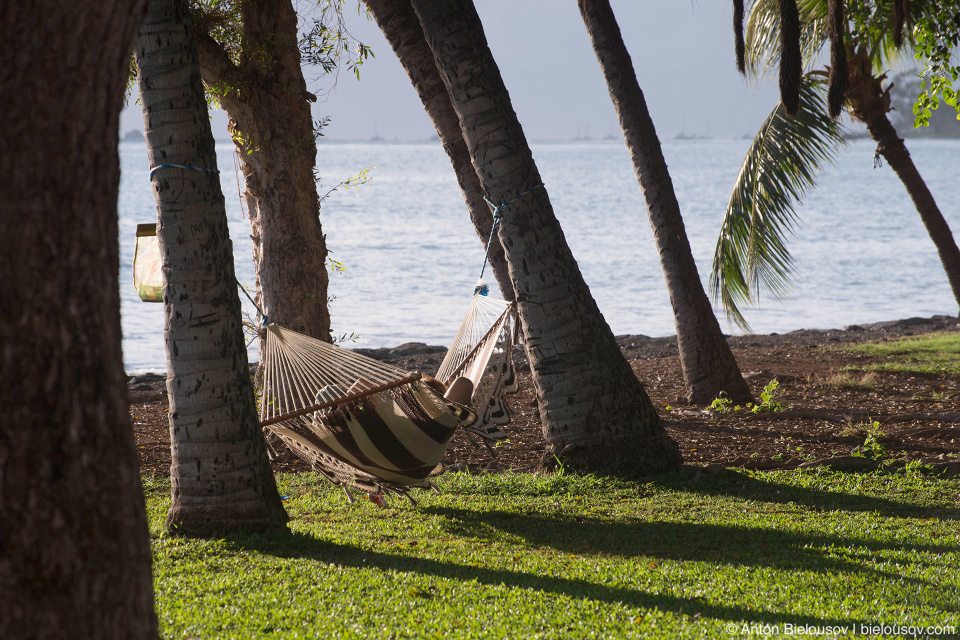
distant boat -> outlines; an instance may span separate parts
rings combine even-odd
[[[684,112],[681,115],[681,132],[676,135],[674,139],[678,141],[708,140],[712,139],[709,119],[706,123],[707,135],[687,134],[686,131],[686,118]]]
[[[124,141],[134,141],[145,142],[143,131],[135,129],[131,129],[124,133],[121,139]]]
[[[674,139],[680,141],[703,140],[708,140],[712,139],[711,136],[704,135],[688,134],[681,132],[676,135]]]

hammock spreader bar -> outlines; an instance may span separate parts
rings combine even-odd
[[[299,410],[279,415],[261,422],[261,427],[269,426],[324,409],[343,404],[370,396],[378,393],[414,382],[421,379],[419,372],[415,374],[390,382],[373,387],[369,389],[357,392],[329,401],[309,406]]]

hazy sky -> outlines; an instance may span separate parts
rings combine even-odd
[[[731,0],[611,0],[660,138],[664,139],[683,133],[725,138],[753,135],[777,101],[777,93],[773,81],[755,89],[735,71]],[[615,113],[574,0],[474,0],[490,45],[528,139],[537,140],[620,135]],[[359,82],[345,71],[330,92],[330,77],[314,81],[315,70],[305,69],[309,88],[321,97],[314,107],[315,120],[328,115],[332,121],[325,131],[327,139],[368,139],[376,133],[385,139],[414,140],[430,138],[435,132],[398,61],[374,23],[350,12],[347,25],[354,37],[373,48],[376,58],[363,65]],[[135,103],[123,113],[122,131],[142,127],[142,117]],[[217,138],[227,137],[223,114],[214,116],[214,133]]]

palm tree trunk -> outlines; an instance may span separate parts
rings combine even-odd
[[[167,518],[167,526],[178,532],[206,534],[233,529],[258,530],[282,527],[287,519],[268,463],[249,372],[227,219],[216,164],[215,146],[210,127],[186,0],[152,0],[138,38],[135,55],[139,70],[140,92],[158,210],[158,235],[163,259],[165,330],[168,365],[167,385],[170,401],[172,503]],[[174,167],[156,169],[161,165],[185,165],[202,171]]]
[[[493,218],[490,208],[483,198],[483,188],[471,163],[470,155],[463,137],[458,117],[444,86],[416,15],[408,0],[366,0],[366,5],[406,71],[426,110],[451,161],[476,231],[483,242],[491,241],[487,251],[489,260],[504,299],[512,301],[515,297],[503,249],[498,236],[491,237]]]
[[[854,53],[851,48],[847,56],[855,61],[850,67],[850,87],[847,94],[851,115],[865,124],[872,138],[878,145],[877,149],[897,175],[907,190],[937,250],[956,301],[960,308],[960,250],[948,225],[923,179],[913,162],[905,145],[886,115],[889,110],[889,94],[882,88],[882,78],[873,77],[866,51],[862,50]]]
[[[938,207],[936,202],[912,160],[909,152],[884,113],[871,114],[869,121],[865,121],[873,140],[877,142],[879,151],[904,185],[931,239],[935,245],[956,301],[960,307],[960,251],[950,228]]]
[[[572,468],[599,472],[652,474],[675,470],[682,460],[677,446],[666,434],[658,414],[618,347],[584,281],[558,223],[507,92],[485,40],[478,15],[470,0],[416,0],[412,2],[457,115],[476,171],[489,198],[501,205],[504,217],[498,231],[509,264],[547,443],[547,455]]]
[[[326,262],[327,250],[319,218],[319,202],[315,175],[316,143],[309,100],[317,99],[306,91],[298,45],[297,17],[290,0],[241,1],[241,51],[239,64],[232,61],[221,44],[205,33],[195,33],[204,83],[215,90],[228,116],[245,184],[244,200],[249,213],[259,305],[270,318],[285,327],[325,341],[331,341]]]
[[[132,43],[147,2],[105,3],[89,0],[0,3],[0,39],[3,43],[0,118],[4,141],[0,153],[0,331],[0,420],[0,639],[100,638],[106,640],[159,637],[154,607],[149,530],[129,411],[121,348],[117,196],[119,188],[118,126]]]
[[[681,365],[689,403],[706,405],[723,392],[736,402],[751,402],[752,397],[703,288],[686,234],[680,209],[653,122],[650,116],[630,58],[608,0],[578,0],[580,11],[608,86],[646,203],[649,221],[653,231],[674,313]]]

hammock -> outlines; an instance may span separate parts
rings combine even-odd
[[[384,490],[405,494],[408,487],[430,487],[428,477],[436,469],[456,428],[461,425],[476,446],[476,435],[492,455],[496,454],[485,441],[506,438],[498,426],[508,423],[511,415],[501,396],[518,390],[511,354],[518,333],[513,304],[489,298],[481,277],[467,313],[433,381],[404,370],[273,325],[269,325],[262,360],[265,373],[260,419],[263,427],[277,435],[294,452],[336,484],[360,489],[373,496],[381,496]],[[138,225],[134,267],[134,284],[142,301],[162,302],[161,259],[155,224]]]
[[[473,392],[469,403],[479,414],[478,422],[466,430],[487,439],[502,439],[507,436],[496,426],[510,423],[510,410],[503,400],[503,395],[517,392],[517,381],[512,354],[519,328],[516,321],[515,306],[502,300],[492,299],[482,294],[474,294],[468,311],[435,377],[449,387],[459,377],[466,377],[473,385]]]
[[[281,438],[293,452],[313,466],[335,484],[379,496],[385,491],[405,494],[409,487],[432,487],[428,479],[439,464],[456,428],[461,426],[485,438],[505,437],[495,425],[509,421],[509,415],[499,395],[517,387],[510,354],[516,332],[512,305],[476,295],[436,378],[445,385],[402,369],[271,324],[267,328],[263,363],[264,369],[261,424]],[[457,403],[450,392],[462,382],[472,390]],[[477,411],[465,406],[472,402]],[[441,395],[448,385],[447,397]]]

